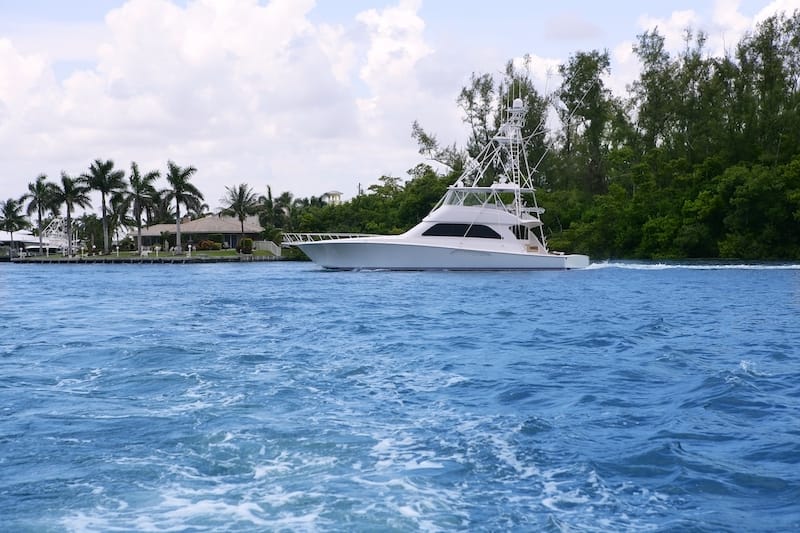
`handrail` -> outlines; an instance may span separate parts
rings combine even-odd
[[[291,246],[304,243],[313,242],[332,240],[351,239],[361,237],[371,237],[377,235],[371,234],[347,233],[284,233],[283,235],[282,246]]]

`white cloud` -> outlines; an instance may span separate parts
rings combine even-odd
[[[397,6],[390,6],[382,10],[370,9],[357,15],[357,20],[366,26],[368,34],[368,51],[363,65],[360,70],[360,78],[369,89],[370,97],[358,99],[358,104],[364,120],[362,126],[372,135],[385,134],[386,119],[389,113],[403,113],[407,110],[411,110],[414,104],[408,100],[408,96],[418,93],[420,89],[416,70],[419,62],[432,52],[423,37],[424,23],[417,13],[420,1],[412,0],[401,0]]]
[[[38,87],[52,85],[52,79],[46,59],[40,55],[25,55],[19,52],[11,41],[7,39],[0,39],[0,69],[4,74],[0,79],[0,102],[4,103],[8,108],[27,106],[27,95]]]
[[[753,22],[756,24],[775,14],[783,12],[788,16],[792,14],[795,10],[800,10],[800,0],[773,0],[758,12],[755,16]]]
[[[14,23],[4,29],[0,25],[0,32],[14,42],[16,48],[23,54],[31,54],[46,48],[48,59],[54,64],[61,62],[92,62],[96,60],[98,41],[108,38],[107,27],[101,22],[79,22],[59,23],[44,21],[21,20]]]
[[[345,85],[349,85],[353,70],[356,64],[356,46],[354,42],[350,40],[344,27],[340,25],[333,25],[321,24],[318,29],[318,35],[320,48],[327,57],[331,65],[332,71],[338,83]]]

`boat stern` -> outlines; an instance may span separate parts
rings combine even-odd
[[[588,256],[579,254],[569,254],[564,256],[565,260],[565,269],[581,269],[589,267],[590,260]]]

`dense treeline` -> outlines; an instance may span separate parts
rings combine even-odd
[[[457,100],[471,133],[466,147],[443,146],[416,122],[412,131],[421,152],[446,172],[435,173],[430,165],[418,165],[404,185],[397,178],[385,177],[366,194],[340,206],[310,206],[295,216],[292,230],[325,231],[398,232],[409,227],[425,214],[478,148],[493,134],[499,123],[499,111],[510,95],[523,97],[530,109],[526,131],[531,135],[553,109],[561,124],[533,140],[529,160],[537,162],[547,153],[539,168],[540,203],[547,208],[545,216],[551,247],[603,257],[733,257],[749,259],[800,258],[800,11],[791,16],[781,15],[766,19],[723,58],[708,54],[705,34],[686,31],[684,51],[672,56],[665,48],[665,38],[654,29],[639,36],[634,51],[643,66],[639,77],[623,97],[613,95],[602,82],[610,67],[608,52],[578,52],[559,68],[564,82],[550,99],[539,95],[523,71],[509,65],[500,80],[489,74],[474,75]]]

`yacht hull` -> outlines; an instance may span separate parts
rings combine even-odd
[[[589,258],[584,255],[539,253],[498,249],[480,249],[447,245],[440,246],[398,241],[389,242],[365,239],[349,239],[311,242],[297,245],[312,261],[327,269],[344,270],[378,269],[389,270],[562,270],[586,268],[589,264]]]

